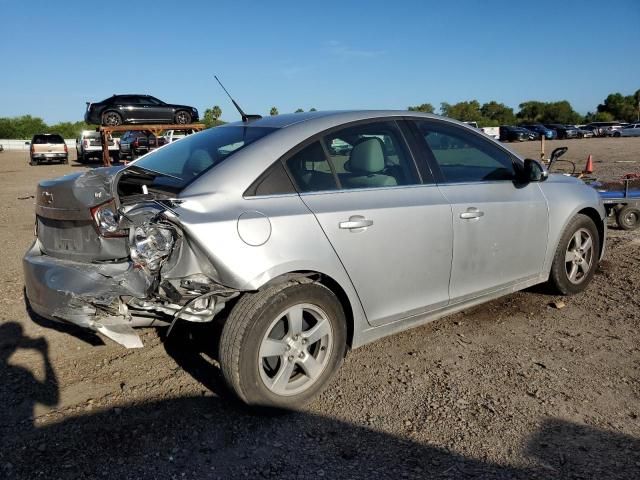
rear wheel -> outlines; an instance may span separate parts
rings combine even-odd
[[[220,341],[220,363],[226,382],[242,401],[253,406],[284,408],[300,407],[324,389],[344,358],[346,346],[346,323],[343,309],[333,292],[319,284],[311,283],[305,284],[287,283],[244,295],[234,307],[223,329]]]
[[[111,111],[107,111],[109,112],[105,112],[102,116],[102,125],[109,126],[117,126],[121,124],[122,124],[122,117],[117,112]]]
[[[185,111],[178,111],[175,116],[175,123],[178,124],[186,124],[191,123],[191,118],[192,120],[191,114]]]
[[[32,158],[30,158],[29,164],[32,166],[37,166],[39,164],[38,160],[36,160]]]
[[[640,209],[631,205],[626,205],[618,211],[616,217],[617,223],[620,228],[624,230],[634,230],[640,226],[639,219],[640,221]]]
[[[549,282],[558,293],[565,295],[570,295],[578,293],[586,289],[594,274],[597,266],[600,249],[600,241],[596,226],[591,218],[582,214],[578,214],[570,222],[563,234],[557,247],[552,266]]]
[[[621,137],[621,133],[617,131],[613,133],[613,136],[616,137]]]

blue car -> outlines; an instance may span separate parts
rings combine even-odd
[[[543,125],[539,124],[531,124],[529,125],[521,125],[522,127],[540,134],[542,137],[542,135],[548,140],[557,139],[557,131],[548,128]]]

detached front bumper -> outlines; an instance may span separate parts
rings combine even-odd
[[[48,319],[64,321],[97,331],[129,348],[142,347],[142,343],[132,327],[132,319],[122,297],[146,298],[154,280],[144,270],[134,268],[131,262],[94,264],[70,261],[42,254],[37,239],[22,260],[27,298],[32,309],[38,314]]]

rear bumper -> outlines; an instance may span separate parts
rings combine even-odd
[[[48,161],[63,160],[68,158],[68,153],[63,152],[59,153],[32,153],[31,158],[35,160],[50,160]]]
[[[33,311],[48,319],[65,321],[82,327],[98,331],[128,347],[139,347],[143,345],[131,327],[131,317],[121,297],[133,297],[145,299],[153,281],[143,270],[134,268],[131,262],[99,264],[76,262],[60,259],[42,254],[37,239],[23,258],[23,265],[26,297]]]

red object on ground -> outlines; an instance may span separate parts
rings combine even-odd
[[[593,155],[589,154],[587,160],[583,173],[589,174],[593,173],[593,163],[592,156]]]

